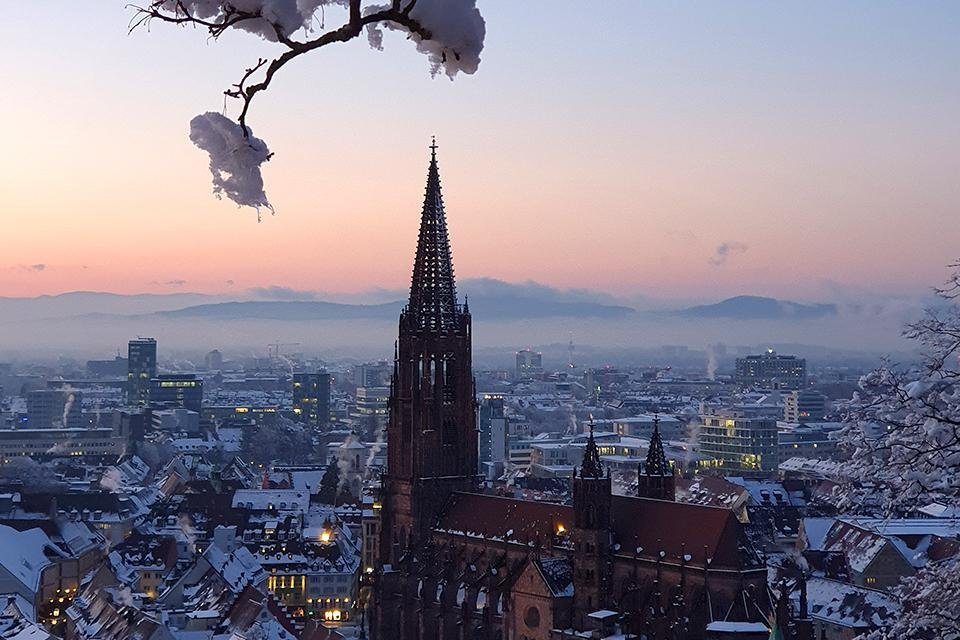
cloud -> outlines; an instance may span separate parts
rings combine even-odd
[[[181,287],[185,285],[188,281],[181,279],[175,279],[164,282],[164,284],[168,286],[177,287]]]
[[[229,279],[225,281],[228,286],[232,286],[235,284],[234,280],[230,279]]]
[[[261,299],[286,301],[293,300],[316,300],[318,296],[315,291],[298,290],[287,287],[275,285],[264,287],[254,287],[249,289],[248,292],[255,297]]]
[[[714,255],[707,261],[714,266],[720,266],[724,265],[729,257],[731,256],[745,253],[749,248],[746,244],[739,242],[723,242],[716,247]]]
[[[29,265],[24,265],[23,269],[30,272],[39,273],[44,271],[47,269],[47,265],[43,263],[39,263],[35,264]]]

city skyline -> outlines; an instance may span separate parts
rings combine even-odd
[[[125,31],[130,14],[118,3],[83,10],[50,5],[25,7],[0,27],[0,34],[32,63],[0,62],[17,92],[0,106],[12,144],[0,162],[0,189],[10,221],[0,273],[0,296],[29,296],[77,290],[160,293],[190,291],[239,296],[251,288],[276,286],[341,293],[406,287],[428,136],[438,135],[458,276],[601,290],[620,296],[718,298],[740,294],[830,300],[846,292],[921,293],[944,279],[960,235],[955,223],[958,126],[952,115],[960,104],[955,61],[960,11],[945,2],[917,13],[902,5],[664,8],[620,4],[571,30],[583,12],[560,6],[544,12],[528,7],[483,6],[489,34],[481,73],[451,82],[424,74],[425,60],[389,36],[382,54],[359,42],[328,51],[326,60],[302,60],[253,108],[251,124],[278,155],[265,167],[268,192],[279,213],[258,225],[253,214],[211,197],[205,157],[187,140],[187,122],[196,112],[221,108],[220,90],[270,45],[246,34],[229,34],[214,46],[197,30],[164,28],[162,38]],[[785,269],[781,262],[783,247],[802,248],[810,258]],[[591,47],[564,48],[574,32],[591,41]],[[155,72],[143,75],[141,61],[150,60]],[[54,122],[55,135],[38,136]]]

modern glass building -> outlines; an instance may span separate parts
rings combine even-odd
[[[777,419],[773,416],[756,414],[744,410],[720,409],[700,415],[700,432],[698,438],[699,452],[702,457],[701,466],[715,469],[719,474],[750,477],[764,477],[776,472],[779,464],[779,448]]]
[[[150,381],[157,376],[157,341],[153,338],[138,338],[128,342],[127,404],[131,406],[145,406],[149,403]]]

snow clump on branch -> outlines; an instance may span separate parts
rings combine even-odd
[[[452,79],[459,72],[473,74],[478,68],[485,35],[485,22],[476,6],[476,0],[402,0],[385,4],[364,4],[356,0],[153,0],[147,7],[138,10],[143,17],[135,26],[151,19],[159,19],[179,24],[203,25],[215,39],[228,29],[240,29],[285,46],[287,51],[271,61],[262,58],[226,95],[244,101],[238,122],[211,111],[191,120],[191,141],[209,154],[215,196],[225,196],[241,206],[252,206],[259,212],[262,206],[274,212],[265,195],[260,168],[271,154],[262,140],[255,138],[246,123],[246,115],[254,95],[267,88],[275,73],[290,60],[333,42],[345,42],[361,34],[364,25],[372,48],[383,49],[383,28],[404,32],[428,58],[433,76],[442,71]],[[292,36],[301,30],[306,34],[324,30],[323,20],[316,21],[317,14],[332,5],[349,9],[350,21],[338,30],[327,32],[313,40],[297,41]],[[252,75],[260,70],[263,79],[255,83]]]
[[[409,16],[429,32],[432,38],[425,40],[417,33],[410,33],[410,37],[417,45],[418,51],[427,55],[430,62],[432,75],[436,75],[442,68],[451,79],[460,71],[471,75],[477,71],[485,38],[485,21],[476,6],[475,0],[417,0]],[[375,23],[367,26],[368,40],[372,48],[383,50],[383,33],[381,27],[407,32],[406,27],[387,21],[382,23]],[[365,10],[366,15],[389,8],[389,5],[370,5]]]
[[[190,139],[194,144],[208,153],[210,157],[210,170],[213,176],[214,193],[219,197],[225,195],[239,205],[254,207],[259,213],[261,206],[273,211],[265,193],[260,167],[272,155],[263,141],[253,136],[251,130],[249,137],[245,137],[241,125],[216,112],[208,112],[192,118],[190,125]]]
[[[253,33],[271,41],[277,41],[277,28],[283,33],[284,37],[288,37],[302,28],[310,32],[314,15],[321,6],[339,5],[346,6],[349,0],[231,0],[227,2],[220,0],[165,0],[159,8],[173,15],[181,15],[185,12],[195,19],[219,23],[230,19],[231,12],[246,14],[255,14],[261,17],[238,20],[232,27]]]

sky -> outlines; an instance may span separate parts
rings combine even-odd
[[[602,2],[477,0],[488,26],[485,47],[477,74],[431,78],[427,60],[398,34],[387,33],[384,52],[370,49],[364,39],[329,47],[290,63],[253,105],[248,122],[276,155],[265,167],[266,190],[277,212],[258,223],[254,212],[213,198],[206,156],[188,141],[188,122],[199,112],[224,109],[223,93],[251,63],[277,49],[249,33],[229,33],[215,43],[199,30],[157,23],[128,35],[125,1],[22,3],[0,21],[3,152],[0,156],[0,218],[5,226],[0,261],[0,296],[29,296],[73,291],[237,293],[268,286],[339,292],[402,288],[409,282],[431,137],[435,134],[457,275],[601,290],[621,296],[716,299],[745,293],[824,302],[865,292],[882,295],[923,291],[947,278],[946,265],[960,256],[960,4],[953,2]]]

